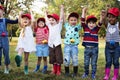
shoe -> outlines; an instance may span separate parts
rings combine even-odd
[[[42,72],[44,75],[47,71],[47,66],[46,64],[42,70]]]
[[[77,77],[77,75],[78,74],[74,73],[72,75],[73,79],[75,77]]]
[[[114,75],[112,79],[113,80],[117,80],[118,79],[119,69],[114,69]]]
[[[106,68],[105,71],[105,76],[103,80],[109,80],[110,70],[110,68]]]
[[[28,66],[24,66],[24,74],[27,75],[28,73]]]
[[[51,73],[52,74],[56,74],[57,72],[57,64],[53,64],[53,69]]]
[[[16,55],[15,60],[15,61],[17,65],[17,67],[20,67],[22,59],[22,57],[18,55]]]
[[[61,75],[61,65],[57,65],[57,71],[56,75],[59,76]]]
[[[96,78],[95,74],[94,73],[92,74],[91,75],[92,80],[95,80]]]
[[[40,68],[40,65],[37,65],[33,72],[37,72]]]
[[[82,78],[87,78],[88,76],[88,74],[84,73],[82,76]]]
[[[9,69],[7,68],[5,68],[4,72],[5,74],[9,74]]]

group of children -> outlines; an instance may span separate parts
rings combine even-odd
[[[79,20],[79,14],[75,12],[70,13],[67,19],[67,21],[65,21],[64,14],[64,7],[65,6],[61,5],[60,13],[60,17],[56,14],[50,14],[50,16],[46,10],[45,14],[45,18],[38,18],[37,22],[32,21],[32,19],[31,14],[21,14],[19,18],[19,19],[14,21],[3,18],[2,12],[3,14],[4,10],[2,6],[0,6],[0,23],[2,27],[0,27],[0,35],[1,33],[0,42],[0,60],[2,55],[1,49],[2,50],[3,48],[3,52],[5,57],[5,63],[6,67],[5,69],[5,73],[9,73],[9,69],[8,66],[10,62],[8,53],[9,49],[8,41],[8,37],[6,29],[6,24],[9,23],[19,23],[21,27],[21,32],[19,37],[17,46],[16,51],[18,51],[18,53],[15,58],[16,63],[18,67],[20,66],[22,59],[22,54],[24,51],[24,63],[25,61],[24,69],[24,73],[28,75],[28,61],[29,53],[34,52],[36,52],[36,55],[38,58],[37,64],[35,69],[34,72],[37,72],[40,68],[42,57],[44,61],[44,66],[42,70],[42,73],[46,73],[47,69],[47,58],[49,55],[49,63],[53,65],[53,68],[51,74],[60,75],[61,75],[61,64],[65,63],[64,64],[65,70],[65,75],[68,76],[70,75],[69,70],[70,60],[72,59],[73,68],[73,72],[72,77],[73,77],[77,76],[78,70],[78,44],[80,43],[79,36],[79,32],[83,27],[84,32],[82,45],[85,47],[84,54],[84,73],[81,78],[85,78],[88,77],[89,73],[89,64],[91,63],[92,70],[91,73],[91,78],[94,80],[96,77],[98,54],[98,32],[100,29],[103,23],[106,27],[106,38],[105,55],[106,63],[104,80],[109,80],[110,70],[112,64],[113,62],[114,68],[114,75],[112,79],[113,80],[117,80],[119,71],[119,45],[120,39],[119,30],[120,26],[118,20],[119,13],[119,9],[117,8],[111,8],[106,11],[107,10],[102,11],[100,15],[100,19],[97,25],[97,18],[93,15],[91,15],[86,18],[87,7],[82,9],[81,24],[80,26]],[[64,44],[64,57],[63,59],[61,44],[62,44],[61,37],[61,32],[63,23],[64,23],[64,27],[66,31],[65,33]],[[35,32],[36,38],[36,46],[35,44],[33,35],[33,31]]]

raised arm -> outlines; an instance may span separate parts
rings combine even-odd
[[[63,22],[64,18],[64,5],[59,6],[61,7],[60,10],[60,22]]]
[[[86,16],[87,8],[85,6],[82,10],[82,18],[85,18]]]

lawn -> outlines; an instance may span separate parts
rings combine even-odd
[[[13,39],[10,43],[10,58],[11,62],[10,67],[10,74],[6,74],[2,73],[4,72],[4,59],[2,59],[2,66],[0,70],[0,80],[82,80],[81,77],[84,72],[84,67],[83,63],[84,59],[83,55],[84,57],[83,51],[84,53],[84,49],[81,45],[80,43],[79,48],[79,65],[78,76],[74,78],[70,77],[65,77],[64,74],[64,67],[62,64],[62,74],[63,75],[59,76],[50,75],[50,70],[51,72],[52,65],[49,64],[48,66],[48,70],[47,74],[43,74],[42,75],[41,70],[43,66],[42,64],[41,67],[41,68],[39,72],[35,73],[33,73],[33,71],[36,65],[37,60],[37,56],[36,58],[35,53],[30,54],[29,59],[29,73],[28,75],[24,75],[23,68],[24,70],[24,64],[23,60],[22,63],[21,67],[16,67],[15,60],[14,62],[15,55],[18,53],[16,52],[15,51],[17,40],[17,38],[13,38]],[[104,76],[104,69],[105,63],[104,50],[104,46],[105,44],[103,39],[100,39],[99,52],[98,65],[97,69],[96,80],[102,80]],[[72,71],[73,67],[72,69],[72,63],[70,66],[70,73],[72,73],[73,69]],[[89,76],[89,77],[85,79],[84,80],[91,80],[90,75]],[[111,72],[111,76],[112,78],[112,74]],[[62,47],[64,46],[63,44]]]

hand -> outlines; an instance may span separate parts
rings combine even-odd
[[[24,14],[24,12],[22,11],[20,11],[19,14],[20,15]]]
[[[102,10],[101,12],[100,19],[103,20],[105,19],[107,14],[106,10]]]

